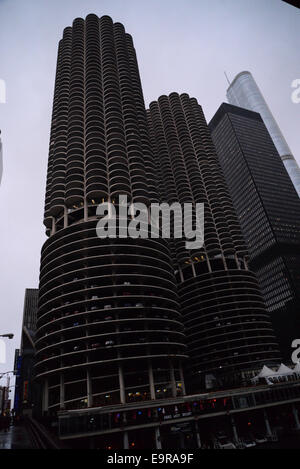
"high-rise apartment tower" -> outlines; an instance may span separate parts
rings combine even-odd
[[[187,365],[192,390],[199,390],[200,383],[208,385],[215,378],[229,385],[240,382],[242,376],[247,376],[247,371],[260,367],[265,362],[271,363],[278,360],[278,348],[270,322],[254,273],[247,268],[247,252],[236,213],[233,207],[204,115],[201,107],[194,98],[190,99],[187,94],[172,93],[168,96],[161,96],[158,101],[150,104],[148,119],[152,142],[156,157],[157,171],[160,176],[161,199],[171,204],[175,202],[196,204],[204,202],[204,247],[189,252],[181,239],[173,239],[173,254],[179,293],[190,359]]]
[[[182,362],[187,356],[173,268],[167,239],[98,238],[96,232],[97,217],[96,210],[98,203],[109,201],[118,209],[118,195],[126,195],[129,202],[141,202],[148,204],[159,201],[156,185],[155,167],[147,127],[147,121],[136,56],[131,36],[126,33],[122,24],[114,22],[107,16],[88,15],[86,19],[76,18],[72,27],[67,27],[59,44],[50,142],[44,223],[49,237],[42,249],[39,300],[36,341],[37,354],[36,375],[43,385],[43,411],[99,406],[180,395],[184,393]]]

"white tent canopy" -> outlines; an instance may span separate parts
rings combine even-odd
[[[280,376],[284,376],[291,375],[295,372],[285,365],[281,363],[281,364],[275,375],[276,377]]]
[[[258,378],[263,378],[272,376],[276,373],[271,369],[269,368],[265,365],[264,365],[261,371],[257,377]]]
[[[274,376],[275,372],[271,369],[264,365],[262,369],[258,375],[251,380],[253,381],[257,381],[261,378],[267,378],[273,376]]]
[[[291,376],[295,374],[296,373],[300,374],[300,363],[298,362],[295,366],[293,370],[288,367],[282,363],[280,365],[277,371],[276,372],[271,369],[265,365],[263,367],[259,374],[252,379],[252,382],[256,382],[261,378],[265,378],[268,383],[272,383],[268,379],[277,378]]]

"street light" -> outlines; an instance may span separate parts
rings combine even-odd
[[[14,335],[15,334],[9,333],[8,334],[4,334],[0,335],[0,337],[6,337],[10,339],[13,339]]]

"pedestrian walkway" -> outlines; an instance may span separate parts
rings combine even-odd
[[[23,425],[19,425],[15,426],[10,426],[8,431],[0,430],[0,450],[5,449],[29,449],[33,448],[33,446],[27,431]]]

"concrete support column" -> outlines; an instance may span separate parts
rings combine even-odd
[[[172,363],[170,363],[170,376],[171,380],[172,396],[175,397],[176,397],[177,393],[176,384],[175,376],[174,367]]]
[[[228,270],[226,259],[223,253],[221,254],[224,267],[225,271]]]
[[[183,281],[184,283],[184,278],[181,268],[179,268],[180,279],[182,283]]]
[[[162,449],[161,438],[160,429],[159,427],[155,427],[155,443],[156,449]]]
[[[262,411],[264,412],[264,418],[266,427],[267,435],[270,436],[272,435],[272,431],[270,425],[268,417],[266,410]]]
[[[195,420],[195,430],[196,438],[197,448],[201,448],[201,440],[199,430],[199,425],[197,420]]]
[[[84,200],[84,221],[88,221],[88,207],[87,200]]]
[[[87,405],[88,407],[92,407],[93,405],[92,386],[92,383],[90,371],[88,368],[87,373],[86,381],[87,383]]]
[[[43,413],[48,411],[49,403],[49,394],[48,383],[48,379],[45,379],[43,386],[42,406]]]
[[[181,449],[185,449],[185,441],[184,434],[181,432],[179,432],[180,450]]]
[[[151,361],[149,361],[148,364],[148,373],[149,379],[150,393],[151,399],[155,399],[156,398],[155,393],[154,379],[153,374],[153,370]]]
[[[238,441],[237,440],[239,439],[236,426],[235,420],[233,416],[231,416],[231,421],[233,433],[234,440]]]
[[[182,367],[182,366],[181,364],[179,368],[180,374],[180,379],[182,383],[182,389],[183,395],[186,395],[186,391],[185,386],[184,377]]]
[[[54,216],[52,219],[52,222],[51,235],[54,235],[56,231],[56,222]]]
[[[124,431],[123,436],[123,449],[129,449],[129,442],[128,431]]]
[[[64,228],[67,228],[68,226],[68,211],[67,207],[64,207]]]
[[[62,372],[60,375],[60,409],[64,409],[65,397],[65,390],[64,375]]]
[[[211,274],[212,270],[210,262],[208,255],[206,255],[207,264],[209,272],[210,272]]]
[[[120,397],[120,402],[123,404],[127,403],[126,402],[125,387],[124,380],[124,376],[123,372],[122,365],[119,365],[118,371],[119,375],[119,379]]]
[[[296,427],[294,427],[298,430],[300,430],[300,425],[298,411],[294,403],[292,406],[292,410],[295,421]]]

